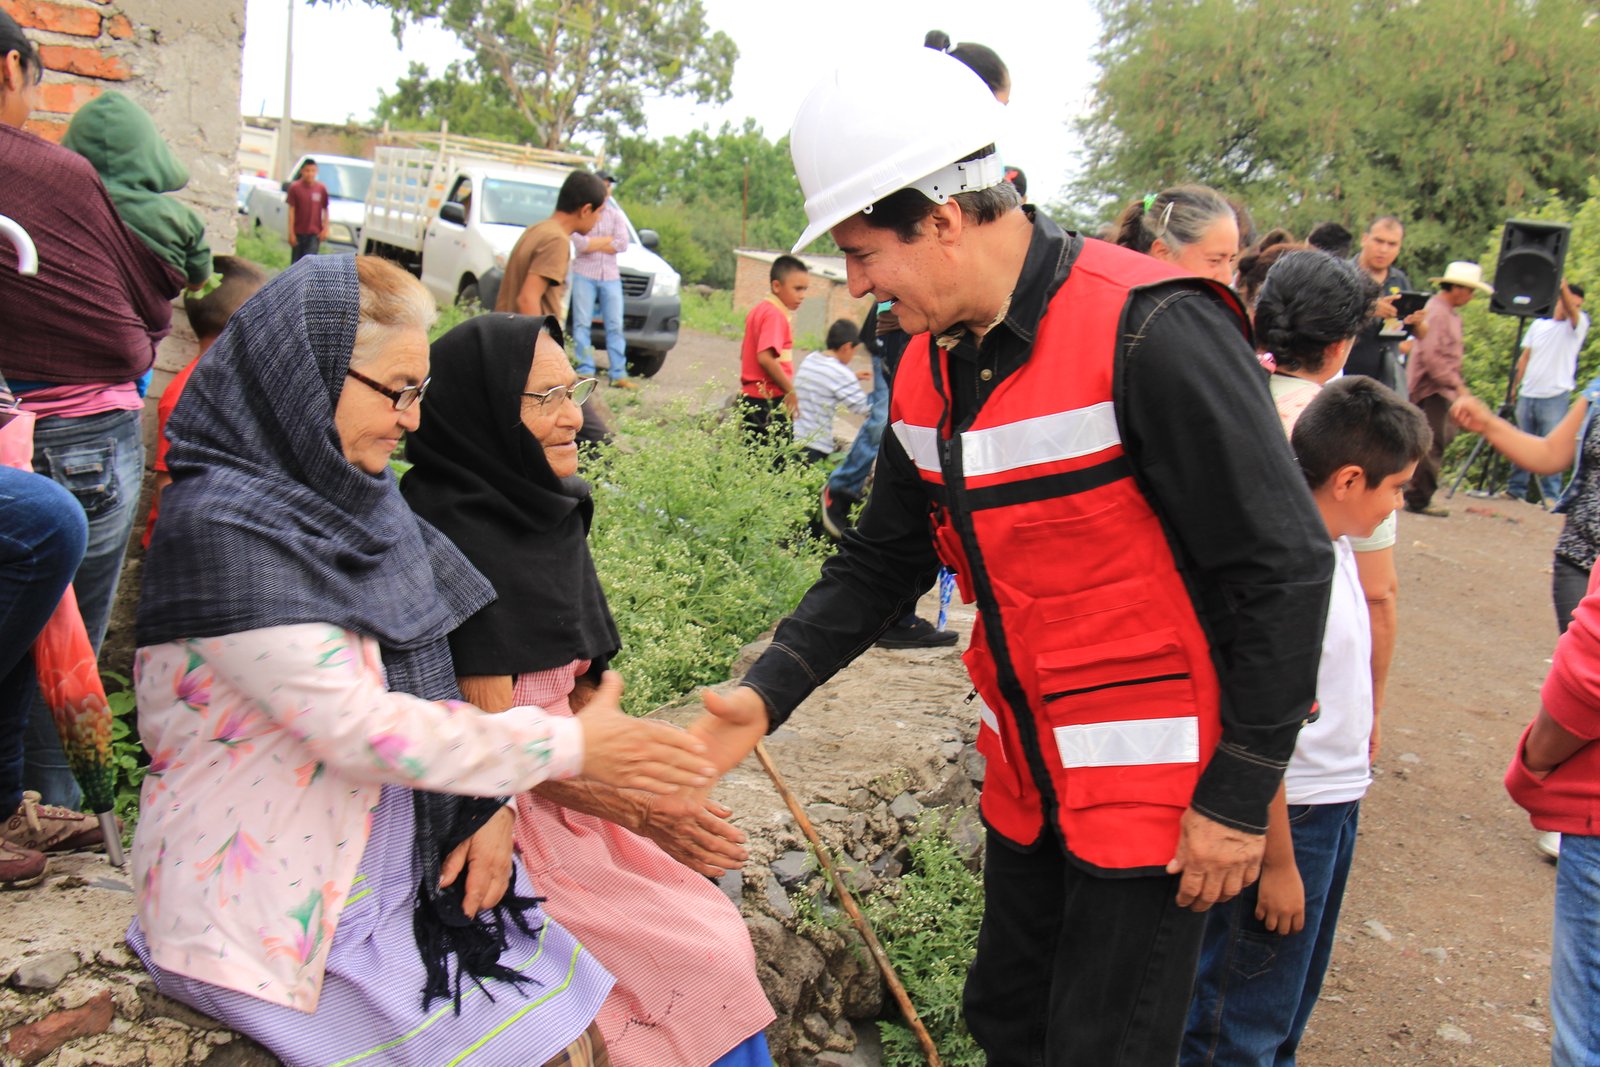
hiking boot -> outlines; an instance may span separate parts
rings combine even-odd
[[[944,647],[954,645],[960,638],[955,631],[937,629],[932,623],[920,617],[914,617],[910,623],[895,623],[876,641],[877,647],[888,649],[911,649]]]
[[[851,511],[858,499],[847,494],[834,492],[825,484],[821,491],[821,520],[824,529],[831,538],[838,540],[842,538],[844,531],[852,527]]]
[[[43,879],[48,861],[43,853],[31,850],[16,848],[0,843],[0,889],[20,889],[35,885]]]
[[[0,846],[46,853],[62,853],[95,847],[103,844],[103,835],[96,816],[66,808],[40,803],[41,795],[35,791],[24,791],[20,806],[0,829]]]
[[[640,387],[630,378],[624,378],[622,379],[612,379],[609,385],[613,388],[618,388],[628,390],[634,390]]]

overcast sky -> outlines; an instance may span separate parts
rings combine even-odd
[[[993,47],[1009,65],[1013,80],[1008,136],[1000,144],[1004,159],[1026,170],[1033,199],[1049,200],[1074,173],[1080,146],[1069,122],[1086,109],[1095,69],[1091,60],[1099,29],[1088,0],[1062,0],[1049,6],[998,3],[992,8],[962,0],[817,0],[799,5],[748,0],[704,0],[709,25],[730,35],[740,48],[729,103],[711,108],[663,98],[648,103],[649,135],[659,137],[754,117],[770,138],[786,132],[803,95],[822,68],[867,52],[876,41],[919,44],[926,29],[943,28],[955,41],[975,40]],[[387,13],[354,0],[340,7],[298,5],[294,13],[295,56],[292,110],[296,119],[335,122],[369,119],[380,89],[390,89],[414,60],[438,70],[462,54],[451,34],[433,27],[407,30],[403,48],[392,37]],[[241,100],[243,114],[279,115],[282,104],[287,0],[248,0]],[[990,15],[1032,6],[1042,14],[998,23]]]

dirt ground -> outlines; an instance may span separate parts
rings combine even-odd
[[[1555,866],[1536,854],[1527,816],[1510,802],[1500,782],[1518,735],[1534,713],[1556,636],[1550,593],[1550,561],[1561,520],[1529,504],[1471,499],[1464,493],[1449,502],[1450,518],[1402,515],[1397,558],[1402,583],[1399,636],[1374,783],[1363,810],[1359,845],[1328,982],[1302,1048],[1302,1064],[1448,1064],[1520,1067],[1549,1063],[1547,982]],[[967,688],[956,656],[918,653],[914,662],[893,654],[863,657],[838,680],[854,692],[878,695],[851,712],[863,734],[898,733]],[[690,395],[710,377],[726,385],[738,359],[734,342],[688,332],[650,389],[660,394]],[[971,624],[969,612],[957,611],[951,622],[963,630]],[[796,776],[827,779],[826,771],[799,767]],[[802,749],[786,757],[804,761]]]
[[[1402,581],[1399,642],[1373,788],[1364,806],[1360,840],[1329,980],[1301,1051],[1306,1065],[1389,1064],[1534,1065],[1549,1062],[1547,993],[1554,866],[1534,852],[1534,833],[1500,784],[1520,728],[1532,717],[1556,635],[1550,603],[1550,559],[1560,520],[1530,505],[1455,498],[1449,519],[1402,515],[1397,559]],[[872,650],[797,714],[796,720],[831,735],[833,744],[785,743],[782,733],[771,739],[775,755],[798,781],[827,781],[857,742],[935,747],[972,734],[960,699],[968,689],[954,652],[891,653]],[[650,405],[678,396],[719,400],[731,393],[737,378],[737,343],[688,331],[660,374],[627,403]],[[107,897],[86,891],[59,897],[66,907],[81,906],[90,927]],[[729,784],[734,794],[764,786],[743,767]],[[957,609],[951,624],[966,631],[971,612]]]

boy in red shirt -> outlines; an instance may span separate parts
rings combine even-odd
[[[189,379],[201,358],[216,340],[235,311],[269,280],[269,275],[255,263],[237,256],[219,255],[213,258],[214,268],[222,280],[215,289],[202,298],[186,297],[185,307],[189,322],[199,344],[199,352],[168,384],[159,399],[156,457],[152,467],[155,475],[151,508],[142,542],[144,547],[148,548],[158,513],[161,492],[172,480],[166,465],[168,443],[164,433],[166,425]]]
[[[797,412],[798,400],[793,391],[792,330],[789,315],[799,307],[809,290],[810,276],[806,264],[795,256],[784,254],[774,261],[769,273],[770,293],[747,313],[741,348],[741,390],[740,405],[746,430],[755,440],[768,441],[769,423],[781,405],[791,419]]]

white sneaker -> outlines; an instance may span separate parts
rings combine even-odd
[[[1560,832],[1542,832],[1536,840],[1535,847],[1541,854],[1552,860],[1559,860],[1561,837]]]

